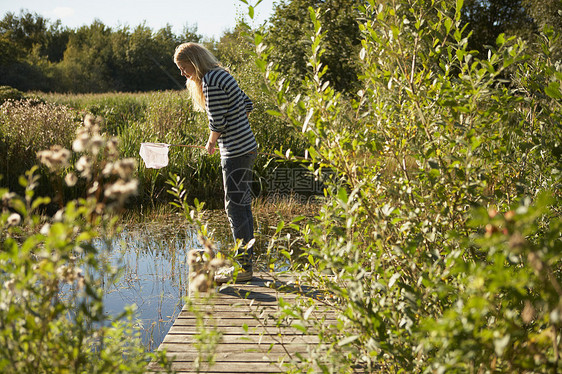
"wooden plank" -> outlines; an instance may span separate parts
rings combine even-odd
[[[302,331],[292,326],[263,326],[259,325],[257,326],[245,326],[242,324],[239,325],[233,325],[217,327],[216,330],[225,335],[241,335],[246,334],[251,335],[272,334],[299,335],[306,334]],[[182,335],[192,335],[200,333],[196,327],[197,326],[179,326],[173,325],[167,334]],[[313,332],[311,331],[306,333],[309,334]]]
[[[312,349],[318,349],[319,338],[312,327],[304,332],[293,325],[303,323],[297,318],[286,318],[284,323],[278,325],[277,316],[282,313],[280,305],[282,299],[285,304],[294,305],[312,301],[316,303],[316,307],[308,317],[310,326],[321,321],[329,328],[337,322],[337,316],[334,309],[324,304],[323,300],[330,298],[309,287],[299,285],[291,275],[285,274],[279,277],[266,273],[257,273],[250,283],[227,285],[217,288],[212,298],[191,299],[191,307],[184,307],[158,349],[165,350],[168,357],[173,360],[173,368],[179,373],[197,372],[195,364],[199,356],[195,343],[199,334],[197,324],[202,313],[204,326],[216,329],[222,334],[214,353],[215,364],[210,367],[204,362],[200,368],[199,373],[276,373],[285,371],[282,363],[292,359],[298,361],[298,357]],[[153,371],[159,371],[152,363],[147,369]]]
[[[288,335],[280,337],[269,335],[249,335],[241,334],[239,335],[223,335],[221,341],[222,344],[251,343],[256,343],[266,344],[283,342],[288,343],[301,343],[316,344],[320,341],[317,335]],[[165,337],[162,344],[173,343],[177,343],[192,344],[198,342],[197,338],[193,335],[174,335],[170,334]]]
[[[275,363],[267,362],[216,362],[214,365],[210,366],[206,363],[202,363],[200,367],[199,373],[248,373],[246,374],[255,373],[281,373],[285,371]],[[193,363],[189,362],[174,362],[172,365],[172,369],[178,372],[197,372],[194,367]],[[156,370],[152,366],[149,370]]]
[[[237,344],[218,344],[215,350],[215,353],[226,353],[230,352],[245,353],[263,353],[261,354],[276,353],[281,354],[287,352],[306,352],[310,345],[305,343],[298,343],[286,344],[285,346],[278,344],[265,344],[243,343]],[[187,345],[182,343],[178,344],[167,343],[160,345],[159,349],[160,351],[166,349],[167,353],[173,355],[184,352],[186,353],[191,352],[196,352],[197,350],[194,345]]]

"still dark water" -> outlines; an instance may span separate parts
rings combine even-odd
[[[129,305],[136,305],[138,324],[146,350],[153,351],[157,349],[183,307],[188,288],[188,277],[187,254],[191,248],[201,248],[195,230],[187,225],[181,218],[174,218],[164,222],[129,225],[114,238],[110,251],[99,251],[109,253],[107,260],[123,271],[119,282],[105,290],[104,305],[108,314],[117,316]],[[216,249],[220,251],[228,251],[232,243],[230,231],[223,210],[210,219],[213,223],[210,228]],[[285,270],[288,265],[286,257],[280,256],[275,259],[275,270]],[[266,261],[263,255],[257,254],[256,269],[260,271],[260,262]],[[267,224],[258,222],[256,229],[258,235]],[[99,241],[100,249],[104,245]]]
[[[151,351],[157,349],[183,306],[183,299],[186,295],[188,280],[187,254],[190,249],[200,247],[194,230],[185,227],[154,225],[144,225],[133,227],[128,227],[114,238],[108,260],[122,272],[119,282],[105,289],[104,304],[107,313],[115,316],[123,311],[127,305],[136,305],[138,323],[137,326],[140,330],[145,347]],[[104,244],[98,243],[100,247]]]
[[[159,235],[154,232],[157,228],[150,230],[143,230],[139,228],[132,231],[127,229],[115,238],[110,258],[111,263],[123,272],[119,282],[107,289],[105,293],[104,304],[108,314],[117,315],[123,311],[126,306],[135,305],[137,310],[138,328],[140,329],[145,347],[151,351],[157,349],[183,306],[183,298],[186,294],[188,278],[188,270],[186,260],[188,250],[198,247],[198,241],[194,232],[180,230],[176,234]]]

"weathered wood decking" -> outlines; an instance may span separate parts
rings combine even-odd
[[[291,308],[297,297],[306,297],[305,301],[314,300],[318,296],[310,289],[295,285],[293,277],[286,275],[274,275],[267,273],[255,273],[251,282],[244,284],[233,284],[220,287],[209,304],[202,299],[194,301],[193,310],[185,305],[158,350],[166,349],[168,358],[173,359],[173,368],[179,373],[283,373],[283,362],[298,360],[298,354],[305,354],[309,349],[318,347],[319,339],[317,335],[303,329],[295,327],[295,322],[302,323],[299,318],[286,318],[279,326],[277,315],[282,308]],[[214,329],[222,334],[216,347],[213,366],[208,364],[204,355],[197,372],[196,363],[199,354],[196,345],[198,332],[197,325],[199,315],[199,323],[209,327],[204,330],[211,333]],[[306,319],[321,318],[328,324],[335,321],[335,316],[318,303],[310,312]],[[149,365],[149,370],[157,370],[153,365]]]

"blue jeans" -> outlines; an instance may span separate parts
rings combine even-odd
[[[223,182],[225,194],[225,208],[229,221],[233,236],[235,241],[241,240],[243,248],[254,236],[253,217],[251,207],[252,198],[251,189],[253,170],[252,172],[254,162],[257,156],[257,151],[251,151],[241,156],[230,158],[221,159],[221,164],[223,176]],[[243,268],[251,267],[253,251],[251,247],[246,253],[242,247],[236,255],[241,255],[241,261]]]

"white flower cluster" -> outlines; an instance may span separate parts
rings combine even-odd
[[[137,193],[138,185],[138,181],[135,179],[129,181],[119,180],[111,185],[105,190],[104,195],[109,198],[116,200],[120,205],[124,204],[127,198]]]
[[[78,129],[72,147],[75,152],[81,152],[86,153],[78,159],[75,165],[76,170],[80,177],[90,180],[94,177],[94,173],[101,168],[101,177],[106,178],[116,177],[117,181],[105,185],[103,195],[109,199],[120,205],[124,204],[128,197],[137,193],[138,185],[138,181],[133,179],[134,172],[137,170],[137,162],[135,158],[130,158],[118,160],[118,139],[114,137],[107,139],[100,133],[100,121],[91,115],[86,115],[84,121],[84,126]],[[69,173],[65,179],[67,185],[72,186],[77,183],[77,176],[73,173]],[[94,194],[101,186],[97,179],[92,184],[88,190],[88,194]],[[99,154],[103,154],[103,158],[100,163],[96,163]]]
[[[78,153],[83,152],[89,152],[96,156],[105,143],[104,139],[100,133],[100,121],[90,114],[86,114],[84,121],[84,126],[76,130],[77,135],[72,145],[73,150]]]
[[[189,296],[192,296],[198,293],[208,292],[213,290],[214,278],[214,274],[218,269],[227,265],[226,261],[220,258],[216,258],[214,255],[215,249],[211,242],[208,239],[200,237],[199,239],[203,244],[203,249],[193,249],[188,252],[188,257],[187,261],[189,266]]]
[[[54,145],[48,150],[38,151],[37,156],[41,163],[48,167],[51,171],[55,171],[60,170],[68,166],[71,155],[70,151],[58,145]]]

